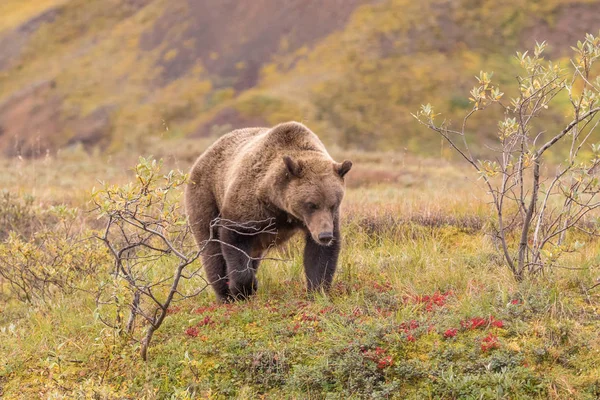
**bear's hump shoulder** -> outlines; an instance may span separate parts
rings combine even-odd
[[[322,145],[318,138],[311,130],[301,123],[293,121],[290,122],[282,123],[272,128],[268,133],[269,139],[272,143],[276,143],[285,147],[298,147],[302,148],[309,147],[314,150],[321,149]]]

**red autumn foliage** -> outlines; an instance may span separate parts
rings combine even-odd
[[[407,333],[409,331],[417,329],[419,327],[419,323],[415,320],[410,320],[412,321],[401,323],[399,329],[404,332]]]
[[[520,300],[518,299],[514,299],[509,302],[513,305],[518,305],[520,304]]]
[[[497,320],[494,316],[491,316],[487,319],[480,317],[474,317],[467,320],[461,321],[461,325],[463,329],[468,330],[474,330],[480,328],[484,328],[489,326],[499,328],[503,328],[505,323],[501,320]]]
[[[380,347],[376,347],[375,350],[369,350],[361,346],[360,350],[364,357],[376,363],[379,369],[384,369],[392,365],[393,365],[393,357],[389,355],[386,355],[386,350]]]
[[[321,315],[322,314],[326,314],[332,311],[333,311],[334,308],[331,306],[329,306],[324,308],[319,311]]]
[[[196,337],[198,336],[200,331],[199,328],[209,325],[211,325],[215,323],[215,321],[211,319],[213,317],[206,315],[196,326],[190,327],[185,331],[186,335],[190,336],[191,337]]]
[[[303,312],[300,316],[300,321],[305,322],[311,322],[318,321],[319,319],[318,317],[313,315],[307,314]]]
[[[487,320],[483,318],[479,317],[474,317],[472,318],[467,320],[461,321],[461,326],[465,329],[470,330],[474,330],[487,325]]]
[[[407,341],[411,342],[415,342],[416,341],[416,337],[413,333],[415,330],[419,328],[420,324],[416,320],[412,320],[410,321],[401,323],[399,327],[399,331],[408,335],[406,336]]]
[[[195,308],[197,309],[192,310],[192,313],[197,314],[203,314],[207,312],[212,312],[216,310],[218,306],[214,305],[209,305],[211,306],[206,306]]]
[[[205,325],[210,325],[214,324],[214,322],[211,317],[212,316],[205,316],[197,325],[198,327],[207,326]]]
[[[196,327],[188,327],[190,328],[186,329],[185,334],[191,337],[197,337],[199,334],[199,329]]]
[[[384,369],[393,365],[393,357],[391,356],[385,356],[378,361],[377,367],[380,369]]]
[[[170,307],[167,309],[167,313],[168,315],[175,314],[179,313],[181,310],[182,309],[181,306],[172,306],[174,307]]]
[[[501,320],[497,320],[492,316],[490,316],[490,325],[497,328],[503,328],[504,326],[504,322]]]
[[[497,336],[494,335],[490,333],[482,340],[481,344],[481,348],[482,352],[486,352],[500,347],[500,344],[498,340]]]
[[[412,301],[417,304],[424,304],[426,311],[430,312],[434,310],[435,307],[443,307],[446,305],[447,299],[449,296],[453,295],[453,291],[450,290],[443,293],[437,291],[432,295],[420,295],[412,297]]]
[[[375,282],[374,282],[372,286],[377,292],[382,293],[388,292],[392,289],[392,285],[388,283],[384,283],[382,284]]]
[[[451,338],[455,337],[457,333],[457,329],[455,328],[451,328],[445,331],[443,336],[446,338]]]
[[[306,308],[309,304],[308,302],[304,301],[297,301],[295,307],[295,308],[299,309]]]

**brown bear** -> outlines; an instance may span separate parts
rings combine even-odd
[[[190,172],[190,181],[186,188],[185,203],[190,225],[198,245],[203,249],[202,260],[209,281],[221,302],[243,299],[254,293],[257,288],[256,272],[262,257],[269,248],[283,243],[299,230],[305,234],[304,265],[309,291],[330,289],[340,250],[339,208],[345,191],[344,177],[352,166],[351,161],[335,163],[316,134],[299,122],[286,122],[271,128],[251,128],[235,130],[221,137],[198,158]]]

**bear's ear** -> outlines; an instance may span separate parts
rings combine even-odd
[[[352,162],[348,160],[346,160],[342,162],[344,163],[335,163],[334,166],[335,171],[337,172],[339,176],[343,178],[350,170],[352,167]]]
[[[286,166],[288,172],[293,176],[297,177],[301,177],[302,176],[303,168],[301,161],[296,161],[292,159],[292,158],[288,156],[283,156],[283,160]]]

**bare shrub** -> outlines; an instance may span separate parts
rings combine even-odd
[[[162,324],[172,303],[199,293],[206,288],[207,283],[203,282],[197,290],[189,293],[180,293],[179,282],[183,277],[189,279],[198,275],[199,267],[185,276],[184,269],[196,260],[199,254],[189,237],[190,231],[185,218],[179,211],[181,195],[179,188],[186,182],[187,176],[179,171],[172,171],[165,175],[162,171],[162,162],[141,158],[135,168],[136,181],[122,186],[103,185],[102,189],[94,191],[92,195],[95,213],[105,221],[105,228],[99,238],[104,242],[113,258],[114,269],[109,280],[100,284],[97,301],[99,307],[110,305],[112,320],[99,315],[103,322],[120,334],[133,334],[137,317],[141,316],[149,325],[140,342],[142,359],[147,359],[147,349],[154,333]]]
[[[583,245],[569,232],[579,231],[586,235],[596,235],[597,226],[582,225],[585,216],[600,206],[598,199],[600,184],[594,172],[600,168],[600,144],[592,144],[592,135],[598,125],[597,115],[600,110],[600,81],[595,64],[600,57],[600,37],[587,34],[584,42],[578,42],[569,66],[564,68],[543,58],[545,43],[537,44],[531,56],[528,52],[517,54],[517,59],[523,71],[517,78],[519,94],[507,104],[503,103],[503,95],[498,86],[492,83],[492,74],[480,72],[477,85],[470,91],[472,108],[457,129],[446,121],[436,122],[436,115],[431,104],[423,105],[414,117],[421,123],[440,134],[460,156],[474,168],[486,185],[496,214],[496,234],[507,264],[518,281],[527,275],[540,272],[549,266],[556,266],[560,256],[565,253],[575,251]],[[493,105],[503,107],[506,117],[498,123],[497,144],[492,149],[498,155],[490,160],[475,158],[470,148],[472,137],[469,133],[469,122],[472,116]],[[564,96],[570,103],[570,122],[553,132],[536,131],[536,120],[560,111],[548,111],[556,96]],[[547,166],[550,150],[566,155],[553,173],[542,177],[543,166]]]
[[[141,357],[146,361],[148,347],[155,332],[159,329],[169,312],[169,308],[175,303],[198,295],[208,287],[208,283],[201,274],[201,266],[196,261],[208,242],[219,240],[212,237],[198,249],[192,238],[191,229],[181,208],[182,186],[187,182],[187,175],[180,171],[162,172],[162,161],[141,158],[135,168],[136,180],[123,186],[103,185],[102,189],[93,191],[94,212],[106,223],[102,233],[98,237],[107,245],[114,262],[114,268],[110,279],[101,283],[97,298],[99,310],[109,305],[108,315],[98,314],[104,323],[114,329],[118,334],[130,337],[134,334],[137,320],[140,316],[147,325],[140,341]],[[216,232],[217,228],[232,229],[250,227],[217,218],[211,224],[211,232]],[[261,224],[267,226],[248,233],[258,235],[271,228],[269,224]],[[191,282],[185,290],[181,284],[184,279]]]

